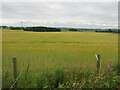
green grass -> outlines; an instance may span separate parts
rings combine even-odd
[[[20,67],[25,64],[25,65],[29,63],[31,66],[31,73],[34,72],[46,70],[50,69],[49,70],[51,71],[59,67],[67,67],[72,68],[87,67],[85,66],[92,68],[96,67],[96,61],[95,54],[101,54],[101,57],[102,65],[108,64],[111,60],[115,64],[117,64],[118,56],[117,51],[118,53],[118,41],[117,34],[107,33],[84,32],[33,32],[17,31],[3,30],[3,61],[2,59],[3,65],[3,71],[11,71],[12,69],[12,57],[16,56]]]
[[[19,73],[21,71],[19,70],[26,68],[28,64],[30,65],[29,70],[29,75],[37,75],[43,72],[47,71],[52,72],[56,71],[56,69],[61,68],[68,68],[74,71],[74,70],[78,70],[81,68],[86,68],[86,67],[92,70],[95,70],[96,66],[96,61],[95,54],[100,54],[101,56],[101,67],[106,66],[112,61],[114,65],[116,65],[118,61],[118,34],[108,33],[85,32],[31,32],[23,31],[11,30],[3,29],[2,31],[3,39],[2,37],[3,49],[2,47],[3,52],[2,63],[3,73],[4,75],[7,71],[9,73],[11,77],[8,78],[14,79],[13,78],[13,74],[12,59],[15,55],[17,58],[17,63]]]

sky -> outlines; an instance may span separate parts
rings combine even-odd
[[[62,27],[66,27],[85,28],[117,28],[118,26],[118,3],[116,2],[3,2],[2,5],[2,25],[15,26],[20,26],[21,23],[20,23],[22,20],[24,28],[25,27],[28,26],[38,26],[36,25],[43,26]]]

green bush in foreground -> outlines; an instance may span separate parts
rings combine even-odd
[[[118,78],[119,78],[117,74],[116,68],[113,68],[111,64],[108,65],[108,66],[104,68],[98,73],[91,71],[88,69],[82,70],[84,69],[77,70],[65,69],[61,68],[57,69],[54,73],[46,72],[39,74],[33,75],[28,72],[29,66],[26,69],[24,73],[20,78],[18,82],[18,88],[115,88],[119,87],[118,84]],[[9,74],[10,73],[4,73],[3,80],[3,88],[9,88],[12,84],[13,83],[11,78]]]

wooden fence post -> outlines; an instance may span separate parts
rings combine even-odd
[[[96,56],[97,62],[97,74],[99,72],[100,66],[100,55],[96,55],[98,54],[94,55]]]
[[[13,64],[14,76],[14,81],[16,81],[17,77],[17,64],[16,57],[17,56],[13,57]],[[17,87],[17,81],[14,86],[15,90]]]
[[[118,75],[120,75],[120,57],[119,52],[120,54],[120,47],[118,47],[118,68],[117,66],[118,70]]]

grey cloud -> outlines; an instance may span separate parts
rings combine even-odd
[[[86,3],[80,2],[58,2],[54,3],[42,2],[37,3],[31,2],[20,2],[18,3],[3,3],[2,10],[3,24],[8,25],[14,24],[15,25],[21,20],[27,25],[38,25],[43,24],[41,25],[55,26],[59,26],[76,27],[93,27],[105,28],[105,27],[103,24],[107,24],[106,25],[106,28],[112,27],[114,28],[118,27],[116,26],[118,18],[117,12],[118,13],[117,3],[111,2],[112,3],[108,2],[84,2]],[[102,24],[100,23],[104,23]],[[17,20],[17,23],[16,22]],[[92,23],[93,22],[95,23]]]

